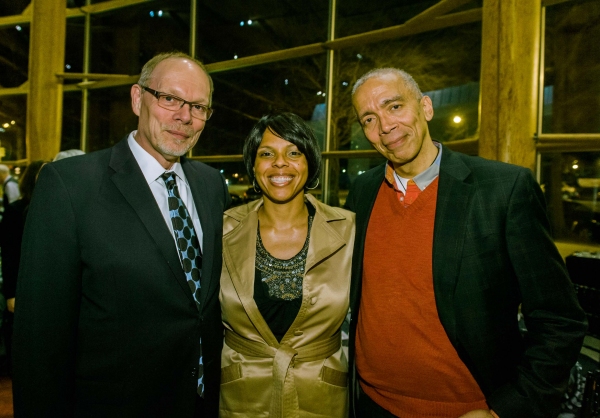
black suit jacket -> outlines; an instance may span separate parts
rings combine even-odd
[[[125,139],[113,148],[48,164],[41,172],[31,204],[25,228],[18,286],[14,333],[14,417],[181,417],[192,418],[196,399],[197,371],[201,336],[203,345],[207,416],[217,416],[221,350],[223,337],[218,297],[222,255],[222,214],[230,199],[224,180],[217,171],[201,163],[182,159],[182,166],[190,186],[203,230],[203,258],[200,311],[196,306],[180,263],[174,240],[149,187]]]
[[[434,231],[433,256],[433,275],[436,304],[441,322],[451,342],[485,394],[489,406],[502,418],[547,418],[556,416],[562,393],[565,389],[570,369],[575,362],[587,327],[584,314],[579,306],[563,262],[550,235],[543,194],[529,171],[524,168],[457,153],[443,146],[440,169]],[[356,233],[351,292],[351,313],[350,353],[353,360],[355,335],[360,299],[364,245],[370,214],[385,174],[384,164],[357,177],[345,206],[356,213]],[[518,330],[517,314],[520,303],[528,331],[524,339]]]

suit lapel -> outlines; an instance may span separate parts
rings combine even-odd
[[[153,239],[176,279],[189,299],[193,302],[193,297],[187,283],[171,233],[168,228],[152,193],[125,139],[113,147],[109,165],[115,172],[111,177],[112,181],[119,190],[125,199],[135,211]]]
[[[205,178],[201,176],[191,162],[182,157],[181,163],[189,185],[200,221],[203,235],[203,254],[201,284],[201,299],[200,303],[201,307],[206,306],[206,300],[208,296],[212,291],[211,286],[214,287],[216,283],[211,283],[211,279],[213,266],[213,261],[215,257],[220,257],[220,255],[213,254],[215,235],[214,215],[205,197],[209,196],[207,183]],[[222,213],[218,213],[217,216],[222,216]]]
[[[240,224],[223,238],[223,259],[237,293],[247,315],[259,333],[270,346],[278,347],[279,344],[261,314],[254,300],[254,281],[255,273],[256,241],[258,222],[257,208],[262,204],[262,199],[253,205],[246,216],[241,217]]]
[[[469,205],[475,188],[470,184],[470,170],[457,155],[444,146],[440,167],[434,231],[433,258],[433,271],[435,296],[439,317],[451,341],[456,341],[456,325],[453,310],[453,297],[459,270],[462,250],[464,242]]]

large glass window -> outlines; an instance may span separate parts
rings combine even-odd
[[[157,0],[123,8],[92,16],[91,53],[91,72],[134,75],[139,73],[144,63],[158,53],[176,51],[189,52],[190,27],[189,23],[190,7],[190,0]]]
[[[300,59],[288,60],[226,72],[212,74],[215,87],[213,106],[215,110],[193,152],[198,155],[241,154],[244,140],[255,123],[265,114],[274,110],[282,110],[294,112],[312,125],[322,144],[324,140],[324,112],[326,73],[326,54],[321,54]]]
[[[0,28],[0,88],[5,87],[17,87],[28,81],[28,66],[30,33],[30,25],[18,24],[17,25]]]
[[[545,53],[543,127],[543,133],[600,133],[600,42],[596,42],[600,37],[600,3],[596,0],[577,0],[546,7],[545,38]]]
[[[197,23],[197,57],[205,63],[210,63],[236,59],[269,52],[291,48],[327,40],[328,1],[317,0],[297,1],[264,0],[260,1],[237,1],[234,6],[231,1],[213,2],[198,2]]]
[[[545,192],[549,216],[555,238],[567,241],[575,241],[600,245],[600,152],[565,152],[563,153],[543,153],[541,160],[541,184]]]
[[[0,151],[1,159],[7,161],[14,161],[26,158],[25,132],[27,95],[19,95],[17,96],[0,96]]]
[[[137,117],[133,112],[131,108],[130,90],[131,86],[127,85],[114,88],[96,89],[90,90],[89,95],[88,148],[88,152],[104,149],[114,145],[131,132],[137,128]]]

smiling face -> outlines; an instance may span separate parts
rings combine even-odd
[[[304,154],[292,143],[275,135],[267,128],[264,133],[260,144],[258,148],[254,165],[254,174],[257,182],[263,192],[264,198],[276,203],[286,203],[296,199],[304,199],[303,192],[309,173],[307,160]]]
[[[168,110],[158,106],[158,100],[151,94],[143,90],[137,83],[131,88],[132,107],[135,114],[139,117],[138,128],[135,138],[137,142],[161,164],[164,168],[168,169],[195,145],[205,125],[205,121],[192,118],[189,105],[185,105],[177,111]],[[201,68],[192,61],[182,58],[169,58],[159,63],[152,73],[147,86],[158,91],[180,97],[190,102],[209,105],[210,95],[210,84],[208,78]]]
[[[413,93],[405,86],[404,82],[398,75],[391,73],[374,77],[367,80],[357,89],[353,97],[353,105],[365,134],[370,143],[387,159],[392,162],[397,172],[404,177],[411,178],[423,171],[433,162],[437,154],[437,149],[433,143],[429,134],[427,122],[433,118],[433,109],[431,99],[424,95],[419,101]]]

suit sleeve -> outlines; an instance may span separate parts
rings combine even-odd
[[[506,223],[506,236],[507,248],[522,299],[522,311],[527,329],[524,339],[525,349],[517,371],[516,380],[493,393],[488,399],[491,408],[502,418],[527,417],[549,417],[557,415],[562,394],[566,387],[570,370],[578,356],[587,327],[585,316],[579,305],[563,261],[551,237],[542,191],[528,170],[522,170],[519,175],[509,199]]]
[[[14,358],[14,377],[13,384],[15,417],[68,417],[73,415],[77,328],[81,293],[81,262],[76,230],[76,220],[68,190],[53,165],[48,165],[41,172],[30,207],[25,227],[17,291],[17,301],[15,314],[13,348]]]

